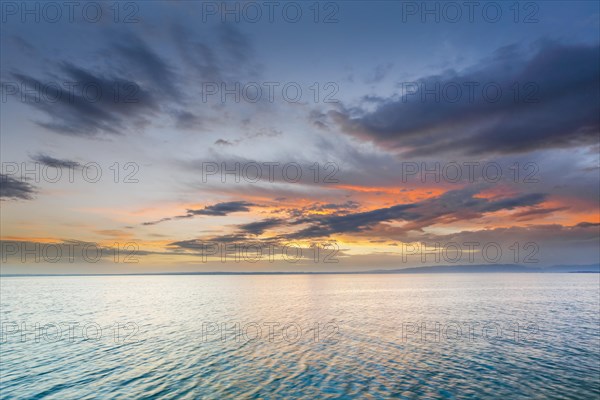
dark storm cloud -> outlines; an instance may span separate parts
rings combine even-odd
[[[0,198],[5,199],[18,199],[29,200],[33,198],[32,196],[35,192],[35,188],[27,182],[21,181],[4,174],[0,174]]]
[[[362,106],[329,112],[347,133],[404,151],[408,155],[422,155],[458,151],[470,154],[493,153],[518,153],[544,148],[559,148],[597,143],[600,124],[600,87],[599,46],[577,46],[546,42],[537,44],[530,55],[514,45],[497,50],[492,58],[484,61],[472,68],[461,72],[447,71],[440,75],[424,77],[413,83],[398,84],[411,93],[370,103],[370,112]],[[499,97],[491,85],[502,88]],[[427,93],[432,90],[440,95],[438,99]],[[487,93],[482,88],[491,87]]]
[[[359,232],[370,229],[375,225],[385,221],[400,220],[405,220],[415,218],[411,213],[411,209],[415,208],[416,204],[409,204],[405,205],[396,205],[391,207],[340,216],[336,215],[332,216],[305,218],[297,223],[312,222],[310,226],[287,236],[292,239],[319,237],[325,237],[337,233]]]
[[[178,219],[192,218],[197,215],[212,216],[226,216],[231,213],[240,212],[245,212],[250,211],[250,207],[255,206],[255,204],[244,201],[233,201],[231,202],[226,202],[214,204],[201,209],[188,209],[185,215],[163,218],[159,220],[141,223],[143,225],[148,226],[171,220]]]
[[[58,58],[46,55],[43,51],[34,52],[40,65],[47,63],[45,75],[30,72],[19,66],[12,68],[14,72],[3,85],[13,85],[9,93],[14,93],[13,98],[24,98],[26,104],[45,114],[34,122],[53,132],[74,136],[91,137],[101,134],[118,134],[144,127],[164,115],[170,116],[177,129],[202,129],[207,119],[202,107],[197,104],[202,92],[202,82],[229,84],[257,76],[261,71],[250,39],[233,24],[220,24],[213,29],[193,24],[186,26],[177,24],[169,25],[173,29],[165,35],[161,28],[147,37],[128,30],[107,27],[102,35],[107,39],[87,48],[80,57]],[[11,35],[10,41],[14,47],[26,47],[31,51],[31,46],[19,36]],[[93,97],[97,87],[102,93],[102,98],[90,100],[81,92],[85,86]],[[72,90],[63,85],[77,84]]]
[[[598,227],[600,226],[600,223],[582,222],[578,224],[577,223],[576,227],[581,228]]]
[[[356,233],[370,230],[381,222],[403,221],[407,224],[401,228],[405,232],[416,230],[439,223],[447,223],[462,220],[477,219],[485,214],[503,210],[512,210],[516,208],[534,206],[546,200],[546,194],[537,193],[527,194],[504,198],[494,199],[474,197],[479,193],[479,189],[471,188],[447,191],[440,196],[415,203],[399,205],[363,212],[329,216],[314,216],[298,219],[292,224],[302,224],[309,223],[308,227],[286,236],[290,239],[324,237],[339,233]]]
[[[246,236],[234,234],[235,235],[226,235],[215,237],[207,238],[206,240],[196,239],[185,240],[173,242],[168,245],[170,247],[176,247],[181,249],[190,250],[201,250],[206,249],[207,245],[212,242],[223,243],[233,243],[242,242],[246,240]]]
[[[165,217],[158,220],[154,221],[143,222],[142,225],[147,226],[155,225],[159,223],[169,221],[175,219],[182,218],[180,217],[172,217],[174,218],[169,217]]]
[[[82,68],[67,62],[59,63],[58,72],[54,76],[47,79],[39,79],[23,73],[12,73],[18,84],[22,98],[25,103],[41,111],[49,117],[49,121],[37,121],[39,125],[61,134],[84,136],[93,136],[100,133],[119,134],[127,126],[126,122],[142,123],[144,115],[156,110],[158,103],[155,96],[133,81]]]
[[[211,257],[219,257],[233,260],[238,257],[246,259],[255,257],[258,258],[268,259],[269,255],[288,254],[291,256],[292,251],[289,249],[290,243],[286,241],[282,241],[278,239],[254,239],[246,235],[238,234],[226,235],[178,241],[171,243],[167,245],[167,250],[164,254],[184,254],[196,256]],[[314,249],[309,245],[303,247],[294,242],[293,248],[302,250],[293,257],[297,256],[299,260],[313,260]],[[342,256],[344,252],[338,252],[337,255]]]
[[[229,242],[233,241],[242,242],[252,240],[252,236],[262,235],[268,229],[281,226],[293,226],[308,222],[321,222],[321,219],[317,217],[311,217],[310,211],[315,211],[332,210],[346,212],[359,207],[357,202],[349,201],[341,204],[317,204],[306,207],[294,213],[289,210],[283,210],[297,219],[290,221],[280,218],[269,218],[259,221],[238,225],[238,232],[231,235],[220,236],[217,241],[222,241]],[[221,210],[233,208],[230,203],[223,203],[215,205]],[[210,210],[205,209],[199,211],[211,213],[215,212],[214,208]],[[239,210],[244,206],[236,205],[236,210]],[[277,240],[286,239],[285,234]],[[336,215],[329,215],[329,219],[333,219]],[[242,202],[232,202],[236,204]]]
[[[241,225],[238,227],[245,232],[254,235],[259,235],[263,233],[267,229],[281,225],[284,223],[284,220],[277,218],[270,218],[264,220],[250,223]]]
[[[56,168],[76,168],[81,166],[81,164],[75,161],[68,160],[62,159],[57,159],[48,155],[40,153],[31,157],[31,159],[42,164],[43,165]]]
[[[359,203],[349,200],[343,203],[334,203],[320,204],[313,207],[313,209],[317,211],[330,210],[348,210],[355,209],[359,207]]]
[[[419,230],[428,226],[440,223],[449,223],[457,221],[476,219],[481,217],[487,213],[491,213],[503,210],[511,210],[521,207],[530,207],[542,203],[548,196],[542,193],[534,193],[517,195],[512,197],[498,198],[493,198],[475,197],[481,190],[474,187],[468,187],[463,189],[449,191],[439,196],[416,203],[417,209],[412,219],[403,227],[405,231],[414,230]]]
[[[518,220],[528,220],[533,219],[540,216],[549,215],[559,211],[567,210],[571,207],[556,207],[554,208],[534,208],[527,210],[514,214],[514,217]]]
[[[376,237],[381,237],[382,233],[385,240],[377,240],[373,242],[384,242],[393,237],[395,241],[408,238],[429,239],[438,239],[444,236],[426,233],[421,228],[441,223],[479,218],[485,214],[503,210],[511,210],[521,207],[533,207],[546,199],[545,194],[529,194],[500,198],[486,198],[474,197],[480,192],[470,188],[448,192],[438,197],[415,203],[396,205],[364,212],[358,212],[339,215],[313,215],[289,220],[278,218],[271,218],[237,226],[238,231],[230,234],[173,242],[169,246],[180,250],[198,252],[202,254],[209,254],[208,250],[215,244],[223,244],[243,247],[254,246],[279,246],[292,240],[315,240],[325,238],[335,234],[362,234],[367,232]],[[306,226],[294,232],[263,238],[256,238],[270,228],[281,226],[292,228],[301,225]],[[394,221],[407,223],[401,226],[393,226],[380,223]],[[581,224],[576,227],[588,228]]]
[[[336,215],[340,214],[344,214],[359,208],[360,204],[351,200],[349,200],[343,203],[314,203],[301,208],[293,208],[280,210],[292,217],[297,218],[308,218],[316,212],[325,212]]]
[[[265,249],[270,246],[273,247],[278,247],[281,245],[277,240],[263,239],[257,240],[243,234],[231,234],[226,235],[207,237],[197,239],[183,240],[174,242],[167,245],[167,248],[172,251],[190,251],[196,255],[214,255],[217,245],[226,246],[230,249],[234,248],[243,249],[248,249],[251,247]]]
[[[225,216],[231,213],[244,211],[245,212],[250,211],[250,207],[256,205],[245,201],[233,201],[231,202],[216,203],[215,205],[207,206],[203,209],[191,210],[193,209],[187,210],[188,215],[197,215],[220,216]]]
[[[201,127],[201,117],[186,109],[185,96],[180,90],[182,77],[177,71],[163,56],[157,52],[142,39],[131,32],[108,31],[106,36],[110,39],[105,44],[91,50],[93,57],[102,61],[91,66],[74,65],[71,61],[59,60],[47,68],[47,77],[37,77],[20,71],[10,74],[17,82],[3,82],[3,86],[13,85],[18,87],[20,98],[27,104],[43,112],[50,119],[45,121],[36,121],[39,125],[58,133],[90,137],[101,133],[108,134],[119,134],[131,128],[138,128],[147,125],[151,119],[160,116],[162,112],[172,116],[177,128],[184,129]]]
[[[511,210],[520,207],[531,206],[536,205],[542,202],[546,199],[547,195],[540,193],[532,193],[530,194],[526,194],[504,199],[496,200],[477,199],[482,206],[480,208],[481,213],[489,212],[493,212],[501,210]]]

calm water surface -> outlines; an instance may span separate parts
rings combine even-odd
[[[454,274],[444,275],[197,276],[29,277],[2,278],[0,295],[2,328],[0,391],[1,399],[172,398],[493,398],[555,398],[594,399],[600,397],[600,276],[594,274]]]

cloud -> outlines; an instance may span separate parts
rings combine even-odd
[[[113,46],[112,53],[116,54],[121,62],[131,69],[131,72],[144,77],[146,81],[159,88],[163,94],[176,100],[181,99],[181,94],[177,88],[175,71],[164,59],[157,54],[140,38],[136,35],[131,33],[124,35]]]
[[[378,65],[377,65],[372,74],[366,81],[368,83],[378,83],[382,81],[388,74],[391,70],[393,68],[394,64],[390,62],[382,64]]]
[[[325,203],[325,204],[317,202],[304,207],[285,209],[284,211],[291,216],[295,218],[308,217],[317,213],[338,214],[343,214],[359,208],[360,204],[351,200],[349,200],[343,203]]]
[[[319,211],[330,210],[348,210],[355,209],[359,207],[359,203],[356,202],[351,200],[349,200],[343,203],[334,203],[320,204],[313,206],[313,210]]]
[[[27,53],[30,54],[36,51],[35,46],[33,46],[30,42],[26,40],[22,37],[18,35],[10,35],[7,42],[14,46],[18,49],[23,53]]]
[[[270,218],[261,221],[240,225],[239,228],[243,231],[250,234],[255,235],[259,235],[263,233],[267,229],[281,225],[284,223],[284,220],[277,218]]]
[[[208,45],[198,41],[193,41],[190,39],[195,37],[192,32],[180,25],[174,25],[172,28],[173,39],[184,62],[195,71],[199,77],[208,81],[216,81],[220,79],[220,70],[216,52]]]
[[[35,192],[35,188],[27,182],[18,180],[4,174],[0,174],[0,198],[5,199],[17,199],[28,200],[32,199]]]
[[[76,168],[81,166],[81,164],[75,161],[68,160],[62,159],[57,159],[48,155],[41,153],[38,154],[33,156],[32,155],[31,159],[42,164],[46,166],[58,168]]]
[[[237,145],[246,141],[252,140],[260,138],[272,138],[277,137],[282,135],[282,132],[273,128],[267,129],[263,128],[255,132],[250,133],[246,133],[242,136],[238,138],[231,140],[223,139],[219,139],[214,142],[215,145],[224,146],[232,146]]]
[[[202,33],[197,32],[180,24],[172,24],[171,31],[173,40],[181,58],[188,68],[187,72],[191,72],[191,79],[196,81],[217,83],[226,82],[233,83],[249,77],[256,77],[260,70],[255,61],[255,51],[247,35],[243,34],[237,27],[229,23],[223,23],[210,33],[216,33],[215,37]],[[206,42],[199,40],[200,37],[207,38]]]
[[[540,216],[550,215],[558,211],[563,211],[568,209],[571,207],[565,207],[543,208],[539,208],[535,207],[530,209],[522,211],[513,215],[518,220],[530,220]]]
[[[153,221],[141,223],[145,226],[155,225],[159,223],[176,219],[180,219],[191,218],[197,215],[214,216],[226,216],[231,213],[240,212],[245,212],[250,211],[250,207],[255,206],[255,204],[244,201],[233,201],[231,202],[225,202],[207,206],[202,209],[188,209],[186,214],[173,217],[168,217]]]
[[[254,57],[254,52],[248,39],[236,27],[225,24],[216,30],[214,42],[201,43],[196,40],[200,33],[175,26],[172,37],[179,57],[168,58],[156,52],[157,46],[151,46],[136,34],[129,32],[108,31],[106,36],[110,38],[103,48],[93,52],[93,57],[102,61],[88,66],[76,65],[69,60],[60,60],[47,66],[47,76],[39,76],[18,70],[9,75],[14,81],[2,81],[3,89],[11,84],[10,93],[17,91],[26,104],[42,112],[47,119],[35,120],[36,124],[56,133],[73,136],[90,137],[101,135],[117,135],[146,126],[163,115],[171,116],[177,129],[202,129],[207,118],[198,111],[199,107],[192,108],[200,97],[202,82],[237,82],[243,77],[256,76],[257,67],[251,61]]]
[[[370,229],[375,225],[385,221],[400,220],[404,220],[412,218],[409,210],[415,207],[414,203],[413,204],[397,205],[391,207],[378,209],[370,211],[338,216],[339,215],[320,217],[316,217],[308,218],[298,221],[298,223],[311,222],[310,226],[287,236],[291,239],[326,237],[336,233],[341,233],[358,232]]]
[[[179,217],[172,217],[174,218],[168,217],[162,218],[158,220],[154,221],[143,222],[142,225],[145,226],[149,226],[159,224],[159,223],[169,221],[173,219],[182,218],[181,216]]]
[[[468,187],[463,189],[453,190],[446,192],[439,196],[416,203],[417,207],[414,217],[404,228],[406,231],[415,230],[419,230],[431,225],[442,223],[449,223],[464,220],[470,220],[479,218],[485,214],[505,210],[511,210],[522,207],[529,207],[537,205],[546,200],[547,195],[543,193],[533,193],[523,194],[507,197],[496,197],[492,198],[476,197],[480,192],[482,188],[472,187]]]
[[[496,153],[520,153],[543,148],[560,148],[597,143],[600,126],[600,86],[599,45],[565,45],[552,42],[536,43],[530,56],[515,45],[499,49],[492,57],[463,72],[447,71],[439,75],[424,77],[413,83],[400,85],[402,89],[398,96],[377,101],[367,106],[346,107],[339,111],[330,111],[330,115],[345,132],[360,138],[374,141],[384,147],[390,147],[407,155],[425,155],[437,153],[456,152],[471,154]],[[438,99],[430,91],[438,93]]]
[[[188,111],[175,111],[174,115],[176,122],[176,127],[179,129],[194,129],[202,127],[202,120],[199,116],[192,113]]]
[[[275,239],[254,239],[246,235],[240,234],[233,234],[197,239],[183,240],[170,243],[167,246],[168,252],[164,254],[184,254],[196,256],[234,260],[235,258],[247,260],[251,258],[267,260],[285,254],[294,259],[298,257],[294,262],[302,260],[298,265],[302,265],[302,261],[309,261],[314,263],[314,249],[311,245],[301,246],[296,243],[292,244],[288,242]],[[336,252],[336,255],[341,256],[343,252]],[[292,246],[295,250],[291,250],[288,246]],[[291,253],[295,253],[294,257]]]
[[[295,239],[303,238],[326,237],[333,234],[346,233],[357,233],[367,231],[383,222],[398,221],[407,222],[400,230],[407,232],[421,229],[431,225],[478,218],[487,213],[537,205],[546,199],[546,194],[534,193],[501,198],[489,198],[475,197],[481,189],[471,187],[469,188],[449,191],[439,196],[414,203],[395,205],[391,207],[362,212],[343,215],[323,216],[318,215],[299,219],[293,224],[302,224],[309,223],[308,227],[286,236]]]
[[[600,223],[583,222],[576,224],[576,227],[581,228],[597,227],[600,226]]]
[[[249,61],[253,54],[251,46],[247,36],[243,34],[234,26],[230,24],[220,24],[219,37],[228,54],[232,57],[232,60],[241,64]]]
[[[59,63],[58,78],[40,79],[24,73],[12,73],[13,78],[17,80],[25,103],[43,112],[50,119],[46,121],[37,121],[38,125],[60,134],[91,137],[100,134],[119,134],[131,124],[144,124],[145,117],[158,109],[157,98],[134,81],[82,68],[67,62]]]
[[[191,209],[187,210],[188,215],[198,215],[221,216],[225,216],[231,213],[238,212],[243,212],[250,211],[250,207],[256,205],[245,201],[234,201],[230,202],[217,203],[216,205],[207,206],[203,209],[199,209],[195,210]]]

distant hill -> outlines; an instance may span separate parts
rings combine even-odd
[[[481,265],[448,265],[438,266],[418,267],[402,269],[386,270],[379,270],[369,271],[369,273],[463,273],[600,273],[600,264],[584,265],[560,265],[542,268],[544,267],[527,266],[516,264],[485,264]]]
[[[590,272],[595,273],[600,273],[600,264],[594,264],[590,265],[559,265],[546,268],[543,272],[561,272],[582,273]]]
[[[291,271],[287,272],[236,272],[224,271],[202,272],[167,272],[145,273],[103,274],[4,274],[0,276],[4,277],[49,276],[98,276],[111,275],[109,276],[132,275],[300,275],[343,274],[413,274],[446,273],[600,273],[600,264],[582,265],[560,265],[545,267],[526,266],[517,264],[481,264],[479,265],[450,265],[419,267],[401,269],[383,270],[349,271],[327,271],[295,272]]]

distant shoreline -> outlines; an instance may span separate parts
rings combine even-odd
[[[528,267],[520,265],[476,265],[474,266],[433,266],[388,270],[346,271],[266,271],[247,272],[241,271],[181,272],[151,272],[129,273],[91,273],[39,274],[0,274],[0,277],[38,277],[61,276],[179,276],[206,275],[210,276],[245,275],[356,275],[379,274],[437,274],[450,273],[454,274],[475,273],[486,273],[490,274],[511,273],[600,273],[600,265],[575,265],[569,266],[561,265],[542,268]]]

